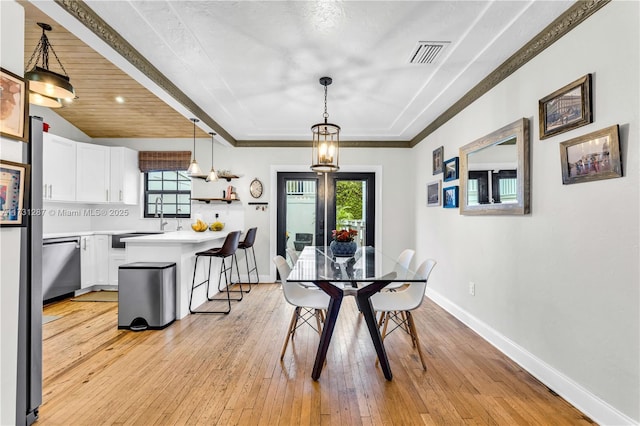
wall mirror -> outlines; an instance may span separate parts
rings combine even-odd
[[[530,193],[529,160],[529,119],[522,118],[506,126],[460,148],[460,196],[461,214],[468,215],[523,215],[529,213]]]

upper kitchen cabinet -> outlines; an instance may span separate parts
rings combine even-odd
[[[138,203],[138,190],[140,179],[140,173],[138,167],[138,152],[131,149],[122,147],[110,147],[110,182],[109,201],[112,203],[120,203],[133,205]]]
[[[68,139],[47,133],[43,133],[43,198],[47,201],[76,201],[76,142]]]
[[[110,147],[85,143],[77,143],[76,162],[77,183],[76,190],[76,201],[91,203],[105,203],[109,201],[110,173]]]

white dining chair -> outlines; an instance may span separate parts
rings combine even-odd
[[[414,255],[415,251],[411,249],[406,249],[401,252],[396,261],[396,265],[395,268],[397,272],[401,273],[409,268]],[[385,286],[384,290],[389,291],[394,291],[406,284],[402,282],[393,282]]]
[[[402,283],[406,288],[397,290],[392,292],[380,292],[373,295],[370,299],[375,312],[380,312],[382,316],[381,319],[382,331],[381,336],[384,342],[385,337],[393,331],[398,328],[405,330],[411,337],[413,345],[417,349],[423,369],[426,370],[426,366],[424,361],[414,320],[411,311],[415,310],[422,304],[425,294],[428,279],[437,262],[432,259],[426,259],[418,268],[414,278],[424,278],[425,282],[416,282]],[[391,330],[387,331],[390,321],[395,325]]]
[[[273,258],[281,280],[284,297],[287,302],[295,307],[290,323],[281,354],[280,359],[283,359],[290,339],[293,339],[297,328],[303,324],[309,325],[320,335],[322,331],[322,324],[324,320],[324,313],[328,308],[330,297],[323,291],[305,287],[301,283],[286,281],[289,275],[291,270],[284,257],[278,255]],[[312,317],[315,317],[317,328],[310,321]]]
[[[290,262],[289,264],[291,268],[293,268],[298,260],[298,255],[294,248],[289,247],[287,248],[286,249],[286,254],[288,255]]]

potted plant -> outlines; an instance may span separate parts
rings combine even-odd
[[[349,229],[344,229],[340,230],[332,230],[332,237],[333,239],[330,244],[330,248],[334,256],[353,256],[357,248],[357,244],[354,240],[358,233],[357,230]]]

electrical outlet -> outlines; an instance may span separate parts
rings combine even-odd
[[[473,296],[475,296],[475,283],[473,282],[469,282],[469,294]]]

